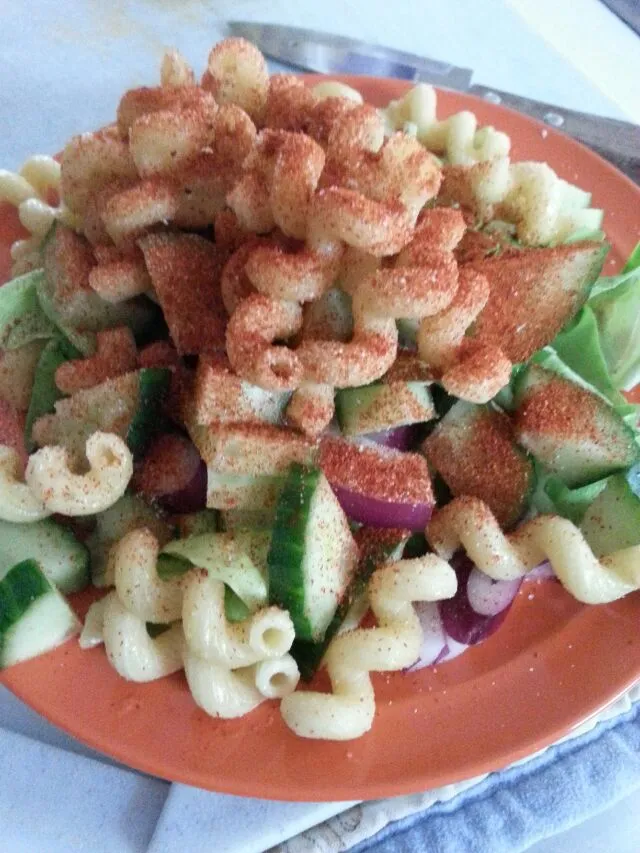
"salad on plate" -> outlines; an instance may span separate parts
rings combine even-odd
[[[558,582],[580,602],[597,607],[640,589],[640,451],[637,408],[624,395],[640,381],[640,247],[617,276],[602,277],[608,246],[589,192],[560,179],[545,162],[511,162],[509,137],[466,111],[438,119],[436,91],[421,83],[382,110],[366,104],[357,90],[331,79],[309,87],[296,75],[269,75],[260,51],[243,39],[228,39],[213,47],[201,82],[176,50],[164,55],[160,85],[125,91],[112,125],[71,138],[59,158],[32,156],[18,173],[0,171],[0,199],[14,206],[28,235],[12,245],[13,277],[0,290],[0,381],[5,443],[0,448],[0,668],[13,666],[73,639],[86,649],[100,646],[121,677],[143,683],[183,671],[195,703],[212,718],[240,718],[267,700],[277,700],[285,725],[302,738],[357,739],[375,724],[375,672],[416,670],[448,661],[498,631],[518,593],[533,584]],[[82,625],[73,610],[73,594],[92,586],[96,596]],[[315,675],[324,668],[331,689],[319,689]]]

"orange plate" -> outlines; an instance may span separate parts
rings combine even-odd
[[[290,800],[342,800],[377,798],[424,790],[498,769],[549,744],[608,704],[640,678],[640,597],[637,593],[608,606],[580,606],[553,581],[526,585],[502,628],[487,642],[448,664],[411,675],[394,674],[374,676],[378,709],[372,731],[355,742],[332,743],[303,740],[292,735],[281,720],[276,703],[268,703],[238,722],[212,720],[194,705],[182,674],[141,686],[124,681],[109,667],[102,647],[83,653],[75,642],[2,673],[1,682],[50,721],[95,748],[135,768],[168,779],[231,794]],[[546,160],[564,178],[593,191],[593,204],[606,210],[605,228],[614,248],[614,264],[628,254],[639,237],[637,211],[640,204],[640,190],[596,155],[570,139],[519,114],[461,94],[442,92],[439,97],[439,115],[471,108],[482,124],[490,123],[512,136],[514,160]],[[406,90],[403,82],[363,78],[343,78],[379,106]],[[14,227],[5,216],[0,237],[6,249]],[[73,601],[81,615],[90,599],[86,593]]]

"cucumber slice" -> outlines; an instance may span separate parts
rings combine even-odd
[[[320,470],[292,464],[278,503],[271,547],[268,558],[270,602],[288,610],[292,619],[299,639],[315,642],[322,640],[355,572],[357,564],[357,548],[344,513],[325,477]]]
[[[0,355],[0,399],[19,411],[26,411],[29,407],[38,362],[47,341],[43,340],[35,340],[16,349],[3,351]]]
[[[216,510],[206,509],[197,512],[184,514],[175,518],[180,539],[205,533],[215,532],[221,529],[219,514]]]
[[[422,449],[429,462],[442,478],[454,496],[467,495],[480,498],[489,506],[503,527],[513,526],[524,513],[535,486],[535,474],[532,462],[516,443],[509,418],[489,407],[459,401],[451,408],[422,445]]]
[[[49,519],[29,524],[16,524],[0,520],[0,575],[16,564],[28,559],[36,560],[46,577],[64,594],[70,594],[84,589],[89,583],[89,552],[86,546],[78,541],[71,530]]]
[[[79,621],[63,597],[45,576],[35,560],[30,559],[18,563],[0,576],[0,669],[40,655],[58,646],[80,631]]]
[[[363,527],[354,535],[359,551],[359,557],[356,572],[332,619],[327,628],[323,639],[319,642],[313,643],[298,639],[294,640],[291,650],[292,655],[298,664],[302,679],[310,681],[320,665],[325,652],[332,639],[339,631],[357,627],[368,609],[367,584],[375,569],[386,562],[402,558],[405,547],[410,537],[409,530],[373,528]]]
[[[515,431],[517,440],[550,472],[558,475],[567,486],[582,486],[629,467],[640,459],[640,449],[633,430],[603,398],[553,372],[532,363],[518,378],[516,394]]]
[[[151,438],[163,428],[165,421],[162,409],[169,390],[171,378],[171,371],[166,368],[143,368],[138,375],[138,394],[137,403],[126,433],[126,442],[135,457],[143,454]]]
[[[257,475],[221,473],[209,467],[207,471],[207,507],[223,510],[258,510],[274,508],[277,502],[284,480],[284,475]]]
[[[40,306],[37,295],[38,284],[44,279],[44,272],[40,269],[25,274],[6,283],[0,289],[0,348],[6,350],[19,348],[37,339],[48,338],[55,334],[56,328],[49,320]]]
[[[273,505],[259,509],[244,509],[240,508],[224,510],[220,512],[221,529],[226,531],[243,530],[271,530],[275,519],[275,502]]]
[[[36,367],[28,410],[25,425],[25,445],[28,451],[32,451],[36,444],[32,437],[33,425],[40,417],[53,411],[56,402],[63,397],[55,382],[55,373],[61,364],[79,355],[74,347],[65,339],[57,337],[48,342],[40,356]]]
[[[63,336],[81,355],[90,356],[94,354],[96,349],[96,337],[94,332],[77,329],[65,318],[55,299],[48,279],[44,277],[38,281],[37,290],[37,299],[41,310],[57,334]]]
[[[348,388],[337,390],[335,400],[336,412],[342,432],[349,436],[358,435],[385,430],[399,426],[425,422],[431,420],[436,414],[427,382],[408,381],[404,382],[379,383],[357,388]]]
[[[396,319],[396,325],[398,329],[399,341],[399,346],[414,349],[417,347],[417,334],[419,325],[419,321],[417,320],[405,318]]]
[[[251,611],[232,589],[228,586],[225,586],[225,598],[224,602],[226,619],[230,622],[239,622],[244,620],[250,615]]]
[[[96,517],[96,528],[89,536],[86,543],[91,557],[91,578],[93,585],[99,588],[112,586],[114,582],[114,568],[110,553],[112,546],[132,530],[142,527],[148,527],[162,545],[171,538],[171,530],[160,514],[137,495],[126,494],[112,506]]]
[[[168,563],[161,559],[158,564],[158,575],[165,580],[196,567],[206,569],[211,577],[228,585],[252,612],[267,602],[266,568],[271,536],[270,532],[258,531],[239,531],[234,533],[208,533],[169,542],[164,548],[160,557],[170,556],[173,562]]]
[[[637,467],[627,474],[619,474],[609,478],[605,487],[587,510],[580,527],[588,543],[598,557],[604,556],[625,548],[640,545],[640,498],[630,483],[639,480],[640,471]]]
[[[46,415],[33,422],[32,436],[39,446],[56,444],[64,446],[77,459],[82,459],[87,438],[96,431],[113,432],[126,440],[134,455],[141,454],[150,440],[163,425],[162,405],[169,388],[171,372],[164,368],[145,368],[106,381],[94,387],[77,392],[70,397],[58,400],[55,405],[55,414]]]
[[[535,248],[511,251],[469,263],[464,266],[483,274],[490,283],[490,296],[487,304],[475,322],[472,333],[484,342],[499,346],[510,360],[515,363],[526,361],[534,352],[548,344],[585,302],[592,285],[600,274],[609,247],[601,243],[583,242],[549,248]]]

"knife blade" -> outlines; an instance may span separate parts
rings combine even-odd
[[[515,109],[566,133],[591,147],[640,185],[640,127],[629,122],[597,116],[520,96],[490,87],[472,83],[472,70],[397,50],[331,34],[287,26],[230,20],[226,25],[232,35],[241,36],[253,42],[268,56],[298,68],[328,74],[355,74],[390,77],[416,82],[427,82],[441,87],[469,93],[491,102]]]

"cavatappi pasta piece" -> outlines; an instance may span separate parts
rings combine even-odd
[[[276,300],[260,294],[255,294],[243,300],[236,308],[227,326],[226,337],[227,352],[231,365],[238,374],[249,381],[267,390],[282,391],[293,390],[301,384],[303,369],[299,355],[286,346],[275,344],[276,340],[290,338],[299,331],[302,325],[302,309],[296,302]]]
[[[104,261],[99,260],[98,264],[90,270],[88,280],[90,287],[104,300],[111,303],[118,303],[146,293],[150,294],[153,290],[151,280],[143,260],[137,257],[125,257],[117,252],[117,256]]]
[[[299,681],[300,675],[297,663],[291,655],[287,653],[278,658],[268,659],[258,662],[254,667],[254,676],[256,688],[266,699],[277,699],[293,693]]]
[[[552,515],[542,515],[522,524],[512,533],[505,535],[487,505],[477,498],[465,496],[455,499],[435,514],[426,529],[427,538],[433,549],[445,559],[449,559],[459,547],[463,547],[470,558],[480,570],[495,580],[510,580],[520,577],[547,559],[561,583],[579,601],[589,604],[602,604],[618,599],[640,587],[640,545],[617,551],[600,559],[596,558],[579,529],[567,519]]]
[[[128,611],[146,622],[166,624],[179,620],[182,614],[184,589],[187,583],[187,576],[181,576],[168,580],[161,580],[158,576],[156,567],[159,550],[159,544],[153,533],[147,528],[140,528],[131,531],[112,548],[111,555],[113,560],[115,587],[119,598]]]
[[[241,38],[228,38],[214,46],[209,55],[207,68],[202,79],[202,86],[213,94],[219,104],[234,104],[244,109],[255,122],[262,118],[266,104],[269,86],[269,76],[265,59],[259,50],[251,43]]]
[[[371,608],[377,620],[378,628],[358,629],[339,635],[331,642],[324,659],[332,686],[332,693],[297,692],[285,697],[280,706],[284,722],[297,734],[307,738],[347,740],[359,737],[371,728],[375,711],[375,696],[369,672],[405,669],[418,658],[423,631],[411,602],[420,601],[436,601],[452,597],[455,593],[457,584],[455,573],[448,563],[433,554],[419,558],[401,561],[382,566],[375,571],[369,583],[368,590]]]
[[[153,681],[183,669],[184,639],[181,626],[177,624],[172,626],[155,638],[149,635],[145,620],[130,612],[119,599],[117,593],[113,592],[106,596],[103,617],[103,634],[106,653],[111,664],[118,673],[127,680],[141,683]]]
[[[289,651],[295,636],[293,624],[288,613],[276,607],[263,608],[241,622],[229,623],[226,618],[224,602],[225,584],[212,578],[204,571],[193,571],[185,582],[182,615],[184,632],[189,652],[204,660],[217,663],[229,669],[236,669],[249,666],[263,660],[278,659]]]
[[[345,99],[351,101],[355,104],[363,104],[363,99],[360,92],[344,83],[334,80],[327,80],[312,86],[311,91],[318,101],[323,101],[327,99],[334,98]]]
[[[413,262],[401,252],[393,267],[380,269],[360,282],[353,297],[354,313],[365,312],[372,316],[413,319],[417,320],[440,313],[449,306],[458,288],[458,267],[452,252],[435,251],[430,253],[423,252],[418,263]]]
[[[334,283],[338,273],[342,251],[339,245],[327,247],[327,251],[317,252],[305,247],[287,251],[274,243],[255,246],[246,251],[247,258],[244,268],[244,274],[255,290],[274,299],[303,303],[315,300],[325,293]]]
[[[7,202],[17,208],[19,220],[30,234],[28,239],[15,241],[11,248],[11,254],[13,262],[12,274],[15,276],[35,268],[41,263],[39,250],[41,242],[55,221],[59,220],[72,227],[77,225],[76,219],[63,202],[53,203],[53,198],[59,198],[61,169],[60,164],[50,156],[36,155],[26,160],[17,174],[0,168],[0,202]]]
[[[465,339],[466,331],[483,309],[489,297],[489,286],[485,277],[462,267],[458,276],[458,289],[450,304],[441,312],[422,318],[418,330],[417,341],[420,357],[426,364],[442,371],[442,383],[446,390],[462,399],[477,403],[486,403],[510,380],[511,364],[499,348],[486,346],[471,339]]]
[[[437,120],[437,94],[432,86],[422,83],[409,90],[401,99],[391,102],[384,111],[385,117],[389,131],[404,129],[408,124],[414,127],[418,138],[423,145],[435,153],[444,156],[450,164],[466,164],[507,156],[510,149],[510,140],[507,135],[489,126],[478,129],[476,116],[467,110],[454,114],[443,120]]]
[[[6,521],[18,523],[28,523],[37,521],[51,515],[52,511],[47,508],[44,503],[29,487],[22,478],[22,466],[20,458],[16,451],[11,447],[0,445],[0,518]]]
[[[85,616],[83,627],[79,639],[79,645],[84,650],[96,647],[104,642],[104,618],[109,596],[108,594],[102,598],[92,603],[89,608]]]
[[[398,332],[394,319],[371,316],[363,309],[354,312],[354,335],[348,343],[332,340],[303,340],[296,352],[303,367],[304,382],[335,387],[354,387],[368,384],[380,378],[391,366],[396,358],[398,342]],[[362,307],[354,305],[354,309]]]
[[[102,215],[103,221],[108,234],[115,244],[129,249],[141,235],[152,225],[174,218],[179,209],[179,194],[171,181],[163,178],[141,180],[132,186],[117,193],[106,202]]]
[[[85,474],[72,473],[69,468],[69,455],[65,448],[58,446],[43,447],[30,456],[25,473],[25,480],[39,505],[43,504],[49,514],[55,512],[70,516],[92,515],[105,510],[118,500],[124,493],[133,473],[133,462],[131,453],[124,441],[115,434],[95,432],[87,439],[85,453],[91,469]]]
[[[302,240],[306,237],[308,216],[312,196],[315,191],[325,164],[325,152],[317,142],[304,134],[283,133],[274,162],[269,199],[275,224],[288,236]]]
[[[110,127],[93,133],[86,133],[72,138],[64,148],[61,161],[61,180],[60,189],[62,201],[78,216],[83,215],[89,197],[116,179],[135,180],[138,176],[127,142],[120,137],[117,128]]]
[[[194,72],[183,55],[175,49],[171,49],[165,51],[161,64],[160,79],[161,77],[161,86],[167,88],[173,88],[187,86],[195,86],[196,82]]]
[[[215,662],[206,661],[187,651],[184,656],[184,667],[186,679],[193,698],[197,705],[209,715],[216,718],[231,719],[244,716],[265,701],[266,697],[261,694],[255,685],[255,674],[253,666],[234,670]]]

